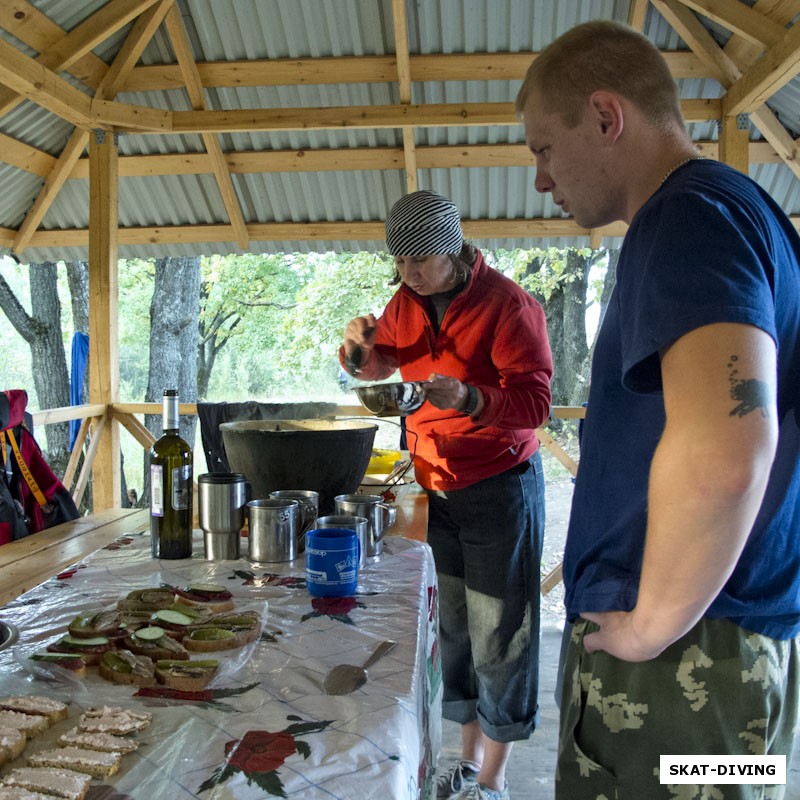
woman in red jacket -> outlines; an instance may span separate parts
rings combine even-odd
[[[437,797],[477,800],[508,800],[505,767],[513,741],[527,739],[535,728],[537,712],[539,617],[539,573],[544,525],[544,483],[535,429],[549,417],[552,362],[542,307],[515,283],[487,265],[480,251],[464,240],[457,208],[450,200],[427,190],[403,196],[393,207],[386,222],[386,239],[401,285],[379,318],[369,315],[352,320],[346,327],[339,360],[345,366],[356,352],[360,361],[359,380],[382,380],[399,369],[404,381],[428,381],[425,405],[405,419],[410,443],[416,438],[415,475],[429,498],[428,542],[433,550],[439,583],[445,717],[462,725],[462,759],[439,776]]]

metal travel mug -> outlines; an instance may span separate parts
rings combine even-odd
[[[292,499],[297,501],[300,507],[299,538],[299,552],[304,551],[305,535],[311,528],[318,514],[319,498],[319,493],[312,490],[284,489],[271,492],[269,497],[273,499]]]
[[[206,560],[234,560],[240,558],[240,537],[245,518],[245,511],[249,485],[242,473],[209,473],[198,476],[198,523],[204,534],[204,546]]]
[[[362,495],[351,494],[335,496],[335,506],[336,514],[350,515],[364,517],[368,520],[367,533],[367,557],[379,556],[383,550],[383,542],[386,531],[394,524],[396,516],[396,509],[382,501],[382,495]]]
[[[316,519],[314,526],[317,529],[326,529],[335,528],[353,530],[357,535],[360,545],[360,555],[358,567],[360,571],[366,566],[367,548],[367,536],[368,520],[364,517],[338,514],[336,515],[327,515]]]
[[[255,562],[279,562],[292,561],[298,556],[299,504],[295,499],[255,499],[247,504],[249,527],[249,549],[248,558]]]

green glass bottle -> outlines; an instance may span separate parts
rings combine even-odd
[[[151,511],[150,524],[152,557],[164,559],[179,559],[192,557],[193,493],[193,451],[179,433],[179,401],[177,389],[164,390],[163,403],[163,434],[152,446],[149,453],[151,492]]]

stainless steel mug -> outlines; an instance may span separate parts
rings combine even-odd
[[[242,473],[208,473],[198,476],[198,523],[204,534],[205,558],[209,560],[231,560],[240,558],[240,538],[245,519],[245,510],[249,492],[249,485]]]
[[[271,492],[269,497],[275,499],[292,499],[297,501],[300,506],[299,541],[299,553],[304,550],[305,535],[311,528],[318,514],[319,498],[319,493],[312,490],[284,489]]]
[[[279,562],[292,561],[298,556],[299,504],[296,500],[270,498],[253,500],[247,504],[249,527],[249,547],[248,558],[255,562]]]
[[[367,552],[367,538],[368,520],[364,517],[349,515],[335,514],[337,515],[328,515],[317,518],[314,524],[314,528],[319,529],[326,529],[335,528],[353,530],[357,535],[360,545],[360,557],[358,566],[359,570],[364,568],[366,564]]]
[[[382,495],[363,495],[350,494],[335,496],[335,514],[365,517],[368,521],[367,532],[367,557],[379,556],[383,550],[383,542],[386,531],[394,524],[396,516],[396,509],[382,501]]]

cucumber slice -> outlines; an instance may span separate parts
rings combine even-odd
[[[206,660],[157,660],[156,667],[163,670],[166,669],[192,667],[190,668],[217,669],[219,662],[214,659]]]
[[[189,636],[192,640],[199,641],[209,641],[233,639],[237,635],[232,631],[219,628],[198,628],[190,633]]]
[[[76,653],[60,652],[47,652],[45,653],[36,653],[30,656],[30,660],[41,661],[54,661],[77,660],[81,660],[81,655]]]
[[[144,641],[155,641],[164,637],[165,633],[166,633],[164,629],[158,626],[151,626],[134,631],[133,636]]]
[[[221,593],[226,591],[224,586],[208,583],[196,583],[188,586],[187,591],[195,591],[203,593]]]
[[[102,661],[103,665],[112,671],[122,673],[131,673],[133,670],[130,664],[113,652],[108,652],[103,655]]]
[[[191,625],[194,619],[181,612],[168,609],[157,610],[152,616],[151,619],[155,621],[161,621],[176,625]]]
[[[109,638],[102,636],[87,638],[81,638],[68,635],[62,638],[61,643],[85,647],[86,646],[101,646],[109,643]]]

